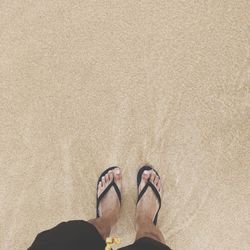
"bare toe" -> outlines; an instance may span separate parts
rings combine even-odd
[[[105,187],[106,186],[105,177],[104,175],[102,178],[102,186]]]
[[[113,180],[114,174],[113,176],[113,171],[111,169],[108,173],[110,181],[111,180]]]
[[[114,171],[114,178],[115,182],[120,190],[121,187],[121,181],[122,175],[121,177],[121,172],[120,168],[116,168]]]
[[[161,181],[160,178],[157,184],[157,187],[160,193],[161,191]]]
[[[156,187],[159,181],[159,177],[157,176],[156,175],[154,182],[154,183]]]
[[[150,171],[145,170],[142,175],[141,182],[139,186],[139,193],[141,191],[146,184],[148,180],[150,177]]]
[[[151,182],[155,183],[154,182],[156,177],[156,173],[152,170],[151,171],[150,178]]]

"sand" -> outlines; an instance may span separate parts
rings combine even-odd
[[[86,220],[95,217],[95,203],[96,181],[100,173],[108,166],[119,165],[123,170],[124,188],[122,215],[118,225],[112,233],[122,238],[122,246],[134,241],[135,234],[134,221],[136,194],[136,174],[141,164],[152,163],[160,173],[164,184],[163,207],[160,214],[159,227],[163,232],[169,246],[175,250],[209,250],[250,249],[250,221],[249,217],[250,197],[250,58],[249,2],[244,0],[210,1],[79,1],[55,0],[51,1],[0,0],[0,165],[0,250],[27,249],[38,232],[52,227],[62,221],[81,219]]]

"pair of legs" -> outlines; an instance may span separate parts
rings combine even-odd
[[[157,199],[151,188],[148,188],[146,192],[140,200],[137,205],[136,214],[136,240],[143,238],[150,238],[165,244],[165,240],[163,235],[159,229],[153,224],[153,219],[159,206]],[[114,188],[111,188],[110,190],[101,201],[99,209],[100,217],[87,221],[94,225],[104,240],[109,236],[112,228],[117,222],[119,218],[120,210],[120,203],[117,195]],[[120,169],[116,167],[116,169],[109,171],[102,179],[98,184],[98,188],[97,192],[98,198],[110,183],[113,179],[121,191],[122,189],[122,175]],[[153,170],[147,171],[146,169],[143,173],[141,181],[139,188],[139,192],[142,190],[148,181],[151,181],[155,186],[161,195],[162,190],[161,181]]]
[[[29,250],[84,250],[82,249],[104,250],[106,237],[109,237],[112,228],[118,221],[120,213],[120,196],[122,188],[122,176],[121,171],[118,167],[113,167],[112,170],[106,170],[99,179],[100,181],[97,188],[97,206],[98,204],[97,218],[87,221],[74,221],[62,222],[55,227],[38,234],[35,240],[30,247]],[[171,250],[165,244],[165,240],[163,235],[159,229],[154,224],[157,212],[159,208],[159,202],[162,191],[162,185],[159,177],[153,169],[147,170],[143,168],[138,175],[138,193],[141,194],[136,211],[136,240],[134,244],[120,249],[121,250]],[[159,195],[157,200],[156,193]]]

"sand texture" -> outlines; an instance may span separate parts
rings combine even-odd
[[[96,181],[101,171],[111,165],[119,165],[123,170],[124,188],[122,216],[113,233],[121,237],[123,246],[133,241],[135,234],[134,224],[136,193],[136,174],[141,163],[150,163],[158,169],[164,183],[163,207],[160,214],[159,223],[169,246],[175,250],[250,250],[250,46],[250,6],[248,0],[168,1],[149,0],[143,1],[104,1],[54,0],[43,1],[19,0],[0,0],[0,214],[0,250],[16,250],[27,249],[38,232],[48,229],[62,221],[77,219],[89,219],[95,217],[95,205]]]

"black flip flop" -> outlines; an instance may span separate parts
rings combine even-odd
[[[100,176],[97,182],[97,186],[96,203],[96,217],[100,217],[99,210],[99,206],[101,201],[104,197],[109,191],[113,186],[115,190],[119,199],[121,205],[121,193],[117,185],[114,180],[114,178],[111,182],[101,194],[98,198],[98,185],[102,178],[104,176],[111,170],[118,168],[116,165],[105,170]]]
[[[146,170],[151,171],[149,170],[153,170],[159,178],[161,178],[160,177],[156,170],[151,167],[152,166],[146,165],[145,164],[138,172],[137,179],[138,195],[137,204],[145,193],[147,191],[148,187],[152,188],[153,191],[156,196],[157,199],[159,203],[159,207],[157,212],[153,220],[153,222],[156,226],[157,222],[158,216],[161,206],[161,197],[159,193],[154,184],[150,181],[149,180],[139,194],[139,186],[141,182],[143,172]]]

